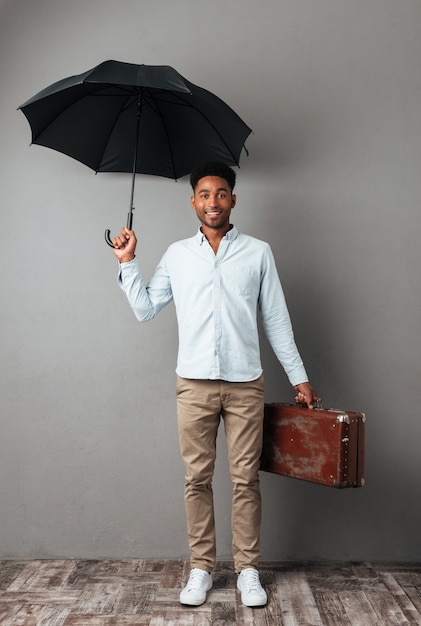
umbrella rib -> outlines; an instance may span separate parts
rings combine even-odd
[[[238,160],[234,155],[230,147],[227,143],[224,138],[216,127],[203,112],[199,109],[195,107],[193,107],[197,112],[200,116],[201,115],[212,128],[214,131],[219,137],[223,143],[226,147],[237,166],[239,166],[239,162]],[[185,102],[177,93],[177,97],[178,97],[188,106],[192,106],[192,105],[187,102]]]
[[[137,103],[137,94],[128,91],[124,96],[123,102],[120,108],[118,113],[115,117],[114,123],[112,125],[110,129],[106,139],[103,145],[103,149],[101,151],[101,158],[98,164],[98,169],[95,170],[98,172],[102,162],[106,146],[107,146],[110,138],[114,130],[118,120],[120,113],[128,109],[132,106]],[[131,97],[132,101],[130,103]]]
[[[155,98],[150,101],[145,97],[144,100],[145,104],[149,105],[156,112],[160,119],[164,130],[167,141],[168,146],[171,160],[173,174],[173,178],[176,180],[178,178],[175,166],[174,155],[170,138],[167,127],[165,123],[164,118]]]
[[[221,134],[217,128],[202,111],[187,101],[184,100],[182,96],[178,93],[173,93],[174,97],[175,97],[182,101],[178,103],[181,106],[185,106],[189,108],[193,108],[211,127],[218,136],[225,146],[231,155],[234,162],[239,166],[239,161],[234,155],[230,147],[225,140],[225,139]],[[154,103],[155,105],[158,99],[154,99]]]

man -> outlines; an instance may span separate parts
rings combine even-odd
[[[124,228],[113,241],[115,254],[120,262],[119,281],[139,322],[150,320],[173,299],[176,307],[179,333],[179,350],[177,364],[177,408],[180,449],[186,469],[185,500],[191,561],[190,577],[180,596],[180,603],[196,606],[202,604],[212,586],[212,571],[215,565],[216,554],[212,482],[216,451],[216,439],[220,418],[224,420],[233,490],[232,513],[233,557],[243,604],[250,606],[266,605],[267,595],[260,583],[257,567],[259,558],[261,509],[259,481],[259,461],[262,444],[264,388],[257,327],[257,307],[259,307],[264,328],[270,342],[297,393],[296,401],[306,403],[311,409],[318,396],[309,382],[294,340],[290,319],[272,253],[268,244],[238,232],[229,221],[237,200],[233,192],[236,176],[234,171],[224,164],[211,162],[192,172],[190,179],[193,190],[191,204],[201,224],[196,236],[172,244],[162,258],[151,280],[146,286],[141,277],[135,254],[137,240],[133,231]]]

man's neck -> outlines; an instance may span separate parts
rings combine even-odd
[[[216,256],[221,241],[223,237],[227,234],[227,232],[233,228],[232,224],[227,225],[229,226],[219,229],[215,229],[207,227],[202,225],[201,230],[205,236],[213,250]]]

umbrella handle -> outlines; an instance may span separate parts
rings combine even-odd
[[[132,228],[133,216],[133,212],[134,208],[132,205],[127,217],[127,227],[130,231]],[[108,245],[114,249],[114,246],[111,239],[110,234],[110,230],[106,228],[105,233],[105,240]]]
[[[114,246],[111,240],[110,234],[110,230],[108,229],[106,230],[105,231],[105,240],[108,245],[114,249]]]

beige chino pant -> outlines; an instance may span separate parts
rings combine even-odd
[[[177,408],[180,448],[186,471],[185,496],[189,545],[191,556],[191,566],[212,572],[216,558],[216,547],[212,483],[216,454],[216,438],[221,416],[224,421],[230,471],[233,486],[232,509],[232,526],[234,566],[237,572],[247,567],[257,567],[260,551],[261,503],[259,481],[259,462],[262,446],[264,397],[264,383],[262,375],[257,380],[244,383],[233,383],[217,380],[194,380],[177,377]]]

